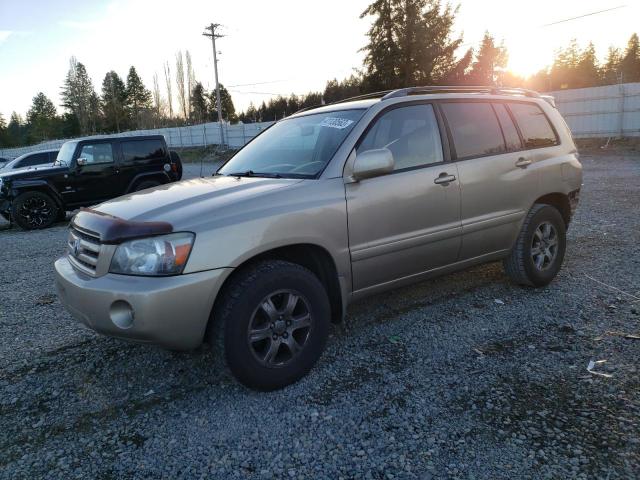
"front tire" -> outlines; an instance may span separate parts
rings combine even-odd
[[[214,311],[215,328],[211,329],[210,340],[213,346],[223,347],[226,365],[238,381],[250,388],[263,391],[279,389],[297,381],[311,370],[323,352],[329,332],[330,306],[325,288],[313,273],[300,265],[278,260],[260,263],[240,273],[225,290]]]
[[[549,284],[555,277],[561,268],[566,249],[566,225],[559,211],[553,206],[541,204],[535,204],[526,216],[515,244],[509,256],[503,262],[505,271],[514,283],[528,286],[541,287]]]
[[[48,195],[42,192],[36,191],[21,193],[13,202],[11,215],[13,219],[18,226],[25,230],[43,229],[52,225],[58,217],[58,213],[59,209],[53,199]]]

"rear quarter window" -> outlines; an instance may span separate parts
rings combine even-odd
[[[163,143],[159,140],[137,140],[133,141],[125,141],[121,143],[123,157],[125,162],[129,162],[146,161],[160,158],[164,158],[166,154]]]
[[[493,109],[490,103],[474,102],[453,102],[451,103],[442,103],[441,107],[446,119],[454,145],[457,158],[460,159],[505,153],[506,149],[501,129]]]
[[[537,148],[556,145],[559,143],[556,135],[546,116],[540,107],[534,104],[524,103],[514,103],[509,103],[509,107],[518,125],[522,134],[525,148]]]

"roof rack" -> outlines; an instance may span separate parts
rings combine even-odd
[[[539,93],[532,90],[517,88],[489,86],[421,86],[419,87],[411,87],[394,90],[388,93],[381,98],[383,100],[411,95],[442,93],[484,93],[496,95],[520,95],[535,98],[542,97]]]

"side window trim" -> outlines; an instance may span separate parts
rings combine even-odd
[[[502,102],[498,101],[496,102],[492,102],[492,106],[493,108],[499,123],[507,149],[507,153],[511,153],[526,150],[523,136],[521,131],[511,111],[508,107],[508,102]],[[505,111],[507,115],[511,121],[513,125],[516,130],[520,143],[520,148],[512,150],[509,150],[508,148],[506,136],[504,132],[504,127],[496,110],[496,105],[503,105]]]
[[[450,143],[446,133],[443,129],[443,119],[436,100],[416,100],[415,101],[405,102],[393,104],[386,107],[376,114],[376,116],[371,120],[354,145],[352,152],[357,150],[368,134],[374,127],[382,116],[395,109],[412,106],[421,105],[431,105],[433,110],[439,132],[439,135],[443,161],[435,163],[420,165],[394,170],[384,176],[436,166],[443,165],[452,161],[452,156],[450,150],[451,143]]]

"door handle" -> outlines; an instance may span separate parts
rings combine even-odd
[[[434,183],[440,185],[447,186],[452,182],[456,180],[456,176],[443,172],[435,179],[434,178]]]
[[[515,166],[522,168],[525,168],[529,166],[532,162],[532,160],[524,157],[520,157],[515,164]]]

